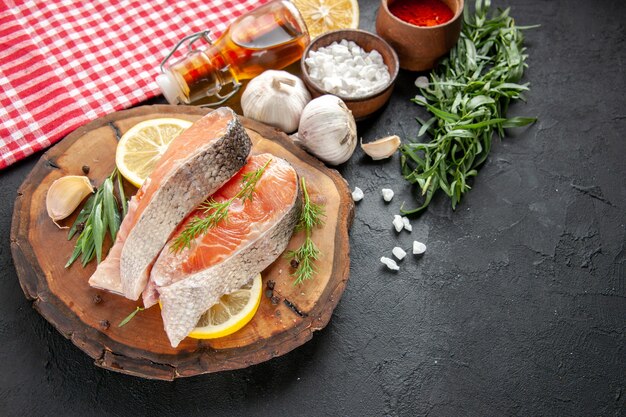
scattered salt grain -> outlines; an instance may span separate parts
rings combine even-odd
[[[400,269],[396,262],[394,260],[383,256],[383,257],[380,258],[380,261],[390,269],[392,270],[396,270],[396,271]]]
[[[401,218],[403,219],[402,220],[404,229],[410,232],[412,232],[412,226],[410,223],[409,219],[405,216]]]
[[[423,76],[419,76],[416,80],[415,83],[416,87],[421,88],[427,88],[429,85],[429,81],[427,77]]]
[[[354,42],[345,40],[335,42],[325,47],[320,48],[316,51],[310,51],[307,57],[304,61],[307,67],[309,75],[313,82],[324,89],[327,93],[340,95],[346,97],[361,97],[378,91],[385,87],[391,79],[388,68],[384,63],[382,56],[377,50],[366,52]]]
[[[402,260],[406,255],[406,253],[402,248],[398,247],[394,247],[392,250],[393,255],[399,260]]]
[[[413,254],[419,255],[417,254],[423,254],[426,250],[426,245],[420,242],[416,241],[414,241],[413,244]]]
[[[394,215],[394,219],[393,219],[392,223],[398,233],[401,232],[404,227],[404,224],[400,215]]]
[[[358,187],[355,187],[354,191],[352,193],[352,197],[353,201],[357,202],[363,199],[364,195],[363,191]]]
[[[394,191],[391,189],[382,189],[381,191],[384,201],[389,202],[391,201],[394,195]]]

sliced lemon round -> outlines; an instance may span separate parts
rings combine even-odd
[[[201,339],[212,339],[227,336],[239,330],[251,320],[259,307],[262,296],[262,279],[261,274],[257,274],[250,282],[239,289],[229,294],[223,295],[218,303],[205,312],[198,322],[197,326],[188,336],[192,338]]]
[[[322,34],[333,30],[358,28],[359,22],[359,8],[357,0],[292,0],[300,12],[307,26],[311,39]]]
[[[193,124],[189,121],[175,118],[160,118],[143,121],[135,125],[122,136],[117,146],[116,153],[116,165],[121,174],[135,186],[140,187],[153,170],[156,164],[167,149],[171,141]]]

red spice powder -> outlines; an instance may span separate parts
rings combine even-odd
[[[434,26],[442,24],[452,19],[454,14],[450,8],[441,0],[396,0],[388,6],[390,12],[400,19],[411,24],[419,26]]]

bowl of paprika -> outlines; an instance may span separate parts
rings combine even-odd
[[[460,34],[463,16],[464,0],[381,0],[376,21],[376,32],[392,46],[398,55],[401,68],[412,71],[423,71],[431,69],[456,43]]]

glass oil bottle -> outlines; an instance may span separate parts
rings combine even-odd
[[[268,3],[237,19],[216,41],[212,41],[209,31],[200,32],[183,38],[161,63],[161,73],[156,80],[168,102],[172,104],[192,104],[209,106],[222,104],[236,93],[241,85],[239,80],[250,79],[269,69],[280,69],[300,59],[310,40],[305,23],[295,6],[288,0],[281,0]],[[172,60],[172,56],[187,41],[188,51],[185,56],[177,60]],[[201,40],[204,45],[196,49],[195,44]]]

